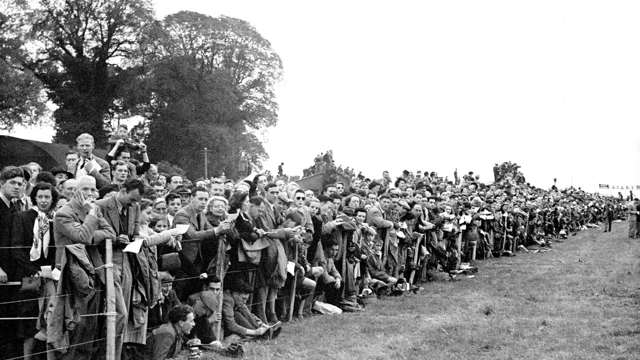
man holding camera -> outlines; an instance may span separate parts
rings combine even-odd
[[[108,162],[113,164],[114,161],[121,161],[128,165],[127,166],[129,171],[128,179],[137,178],[138,174],[144,174],[149,170],[151,166],[147,152],[147,146],[143,143],[134,143],[121,138],[116,141],[112,149],[105,158]],[[131,161],[131,150],[139,150],[142,158],[142,164],[138,166]],[[157,174],[157,167],[156,169],[156,176]]]

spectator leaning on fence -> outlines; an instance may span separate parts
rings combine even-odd
[[[54,187],[48,183],[40,182],[35,184],[31,194],[31,200],[34,205],[32,209],[14,215],[11,231],[11,253],[15,266],[14,279],[20,279],[25,284],[17,295],[15,300],[23,300],[21,306],[17,307],[15,314],[27,318],[16,323],[16,336],[23,341],[24,355],[33,354],[35,347],[35,337],[39,332],[41,342],[46,340],[46,324],[38,318],[45,304],[38,300],[26,300],[38,298],[44,287],[47,297],[52,296],[54,292],[52,273],[55,263],[55,240],[53,232],[53,213],[58,199],[58,195]]]
[[[5,283],[11,280],[15,280],[16,265],[12,258],[8,249],[11,244],[11,230],[14,218],[20,211],[20,204],[18,203],[22,188],[26,186],[23,169],[13,166],[9,166],[4,168],[0,174],[0,247],[4,248],[0,250],[0,282]],[[13,326],[10,322],[4,321],[0,321],[0,352],[9,356],[17,356],[21,353]],[[0,304],[0,317],[7,317],[13,315],[14,307],[10,304]],[[11,288],[7,288],[0,292],[0,302],[11,301],[15,293]]]

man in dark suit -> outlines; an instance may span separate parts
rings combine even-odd
[[[198,279],[193,279],[190,281],[180,281],[181,278],[192,277],[202,274],[205,268],[209,264],[204,263],[202,255],[202,242],[209,242],[216,241],[218,235],[228,232],[231,228],[231,223],[223,221],[215,229],[206,219],[204,212],[207,203],[209,199],[209,195],[206,189],[202,187],[196,187],[191,195],[191,199],[188,205],[178,211],[174,217],[173,226],[184,224],[190,225],[187,231],[182,237],[182,249],[181,253],[182,269],[175,274],[177,282],[175,287],[178,297],[182,300],[186,299],[190,294],[200,291]]]
[[[13,220],[13,216],[20,211],[19,207],[16,203],[20,196],[21,190],[25,183],[24,174],[23,170],[14,166],[8,166],[3,169],[0,175],[0,246],[9,246],[11,241],[10,236],[11,225]],[[7,282],[12,273],[13,268],[10,255],[8,251],[0,251],[0,282]]]
[[[266,229],[264,230],[273,230],[279,227],[283,223],[283,218],[282,211],[278,202],[278,196],[280,191],[275,183],[270,183],[265,186],[265,197],[267,201],[264,204],[264,211],[261,215],[262,223]]]
[[[137,179],[132,179],[125,182],[119,192],[115,195],[95,202],[102,211],[104,217],[116,234],[116,240],[113,245],[114,278],[116,298],[116,311],[119,315],[116,324],[116,332],[119,336],[116,342],[116,358],[119,359],[123,342],[126,335],[122,333],[129,318],[129,307],[134,282],[129,257],[122,251],[126,245],[135,240],[140,228],[139,219],[140,210],[139,205],[144,189],[143,182]]]
[[[15,202],[20,198],[21,190],[25,184],[24,172],[20,168],[13,166],[8,166],[3,169],[0,175],[0,246],[11,246],[11,226],[15,215],[20,212],[20,206]],[[0,354],[7,357],[21,356],[22,352],[18,349],[15,337],[15,332],[10,322],[5,321],[0,323]],[[12,259],[8,249],[0,249],[0,282],[5,283],[10,280],[14,280],[15,263]],[[0,294],[0,302],[11,300],[14,294],[9,287],[5,287]],[[0,305],[0,317],[12,316],[12,307],[8,304],[6,305]]]
[[[397,224],[387,218],[387,213],[392,204],[390,197],[386,195],[382,195],[379,199],[379,205],[377,204],[371,207],[367,212],[366,220],[367,224],[374,227],[377,231],[376,239],[383,243],[382,263],[386,267],[389,263],[388,259],[389,255],[390,247],[388,236],[388,232],[397,227]]]

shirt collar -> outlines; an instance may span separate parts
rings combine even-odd
[[[0,197],[7,207],[9,208],[11,207],[11,203],[10,199],[8,199],[1,191],[0,193]]]
[[[119,213],[123,211],[122,210],[124,206],[117,198],[118,197],[114,196],[114,199]]]

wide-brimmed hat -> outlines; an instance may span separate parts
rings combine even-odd
[[[62,173],[66,174],[67,178],[69,179],[74,178],[74,174],[73,174],[65,169],[65,168],[58,166],[56,167],[54,167],[49,171],[55,176]]]

